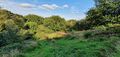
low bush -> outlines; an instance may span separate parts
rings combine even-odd
[[[10,44],[6,46],[0,47],[0,57],[25,57],[24,54],[24,52],[33,50],[34,48],[38,46],[38,45],[37,41],[29,40],[24,41],[19,43]]]
[[[22,49],[22,44],[18,43],[13,43],[15,44],[11,44],[3,47],[0,47],[0,57],[15,57],[22,56],[21,47]]]
[[[4,23],[4,30],[0,31],[0,47],[14,43],[19,42],[23,39],[20,38],[20,35],[18,35],[19,28],[18,25],[17,26],[13,20],[6,20]]]
[[[94,32],[90,31],[86,31],[88,32],[84,32],[84,37],[87,38],[92,37]]]
[[[94,30],[106,30],[108,28],[106,26],[103,25],[99,26],[93,27]]]

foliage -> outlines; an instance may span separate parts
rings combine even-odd
[[[30,14],[24,17],[27,19],[27,22],[34,22],[38,24],[43,24],[43,22],[44,18],[40,16],[32,14]]]
[[[97,35],[97,37],[100,36],[105,37],[118,36],[120,35],[120,24],[106,24],[108,25],[103,25],[95,27],[94,26],[92,30],[88,30],[84,32],[84,37],[86,38],[90,38],[94,37],[94,39]]]
[[[120,3],[120,1],[118,0],[119,1],[115,0],[95,0],[96,6],[96,7],[91,8],[87,13],[87,15],[85,19],[80,21],[80,23],[79,21],[77,25],[79,30],[83,30],[87,29],[85,30],[91,29],[93,29],[91,28],[98,26],[96,27],[101,26],[104,25],[102,26],[109,24],[109,23],[114,24],[119,24],[120,22],[120,12],[119,14],[120,10],[120,7],[119,9]]]
[[[65,18],[62,18],[58,16],[53,16],[46,18],[44,21],[43,25],[54,31],[65,31],[66,29],[66,24],[65,26],[66,23],[64,19]]]
[[[42,25],[39,25],[36,31],[36,35],[35,33],[34,37],[40,40],[49,39],[57,38],[65,36],[65,33],[63,32],[55,32],[52,30],[51,30],[48,28]]]
[[[63,37],[67,35],[67,33],[63,32],[54,32],[56,33],[47,34],[48,39],[55,39]]]
[[[100,26],[93,27],[94,30],[104,30],[104,32],[107,28],[107,26],[102,25]]]
[[[36,30],[35,38],[40,39],[46,39],[47,38],[47,34],[52,33],[54,31],[42,25],[41,26],[40,24]]]
[[[6,20],[12,19],[15,23],[16,24],[21,27],[23,27],[25,20],[25,18],[20,15],[11,13],[11,12],[6,10],[0,9],[0,24],[4,22]]]
[[[0,47],[0,57],[25,57],[23,51],[26,52],[24,51],[29,51],[35,48],[36,46],[37,48],[38,43],[36,41],[30,40],[26,40],[28,41],[24,41],[20,43],[16,43],[10,44],[6,46]]]
[[[26,22],[24,26],[24,27],[27,31],[28,29],[30,33],[34,34],[36,31],[38,24],[35,22]]]
[[[25,53],[25,56],[28,57],[40,57],[38,56],[47,57],[82,57],[80,56],[85,57],[110,57],[112,53],[110,52],[116,52],[112,50],[114,50],[114,48],[115,47],[111,46],[111,42],[117,41],[118,38],[116,37],[111,37],[110,39],[102,41],[85,40],[71,39],[65,38],[64,40],[64,38],[57,40],[49,40],[39,41],[39,46],[33,50]],[[115,40],[112,40],[113,39]]]
[[[106,29],[111,33],[116,34],[119,34],[120,32],[120,24],[118,25],[119,24],[115,25],[114,25]]]
[[[84,33],[84,37],[87,38],[91,38],[89,37],[93,36],[93,32],[92,31],[88,31]]]
[[[1,45],[0,46],[6,45],[12,43],[17,42],[21,40],[19,37],[19,35],[17,35],[18,30],[19,30],[17,25],[15,24],[13,20],[8,20],[6,21],[5,22],[5,29],[7,30],[2,31],[0,34],[0,38],[1,42],[0,40]]]
[[[91,23],[85,19],[81,19],[83,20],[77,21],[77,24],[75,25],[77,29],[76,30],[80,31],[84,30],[88,30],[92,27],[89,27],[92,25],[88,23]]]
[[[67,29],[68,30],[72,31],[70,30],[76,30],[78,28],[76,27],[77,21],[75,20],[70,20],[66,21],[66,25]]]

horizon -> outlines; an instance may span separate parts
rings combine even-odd
[[[60,17],[67,19],[65,20],[73,19],[77,20],[84,19],[86,17],[86,13],[90,8],[94,7],[94,1],[92,0],[88,0],[90,1],[86,0],[82,1],[84,0],[77,1],[79,0],[71,0],[67,1],[59,0],[61,1],[49,0],[18,0],[20,1],[16,0],[0,0],[0,7],[1,7],[10,11],[14,13],[19,14],[25,16],[23,15],[33,14],[45,17],[48,17],[53,15],[57,15],[62,16]]]

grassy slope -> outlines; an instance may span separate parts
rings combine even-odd
[[[31,51],[29,51],[25,53],[25,57],[106,57],[111,56],[113,55],[114,51],[112,50],[115,49],[111,47],[111,43],[117,41],[115,40],[119,37],[111,37],[111,39],[102,41],[96,40],[87,40],[83,39],[85,40],[74,39],[70,40],[71,39],[63,39],[51,41],[45,40],[47,41],[41,41],[39,42],[39,46],[33,50]],[[120,56],[118,55],[116,54],[116,56]],[[111,53],[112,51],[113,53]]]

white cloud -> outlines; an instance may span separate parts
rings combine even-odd
[[[62,6],[64,7],[62,8],[68,8],[70,6],[66,4]]]
[[[44,5],[40,5],[39,8],[47,10],[54,10],[59,8],[59,6],[55,4],[50,4],[52,5],[46,4],[42,4]]]
[[[49,10],[53,10],[60,9],[64,9],[69,7],[69,5],[65,4],[61,6],[60,6],[56,4],[43,4],[38,6],[34,4],[26,3],[22,3],[17,5],[22,8],[38,8],[36,9],[40,8],[38,9]],[[35,1],[36,1],[37,0],[35,0]]]
[[[8,0],[0,0],[0,3],[7,1]]]
[[[43,4],[39,6],[40,9],[51,10],[62,9],[70,7],[66,4],[62,6],[61,6],[54,4],[49,5],[51,4]]]
[[[72,12],[70,13],[76,14],[80,14],[81,13],[79,9],[80,8],[75,7],[71,7],[70,11]]]
[[[27,3],[24,3],[17,5],[23,8],[32,8],[37,7],[35,5]]]

